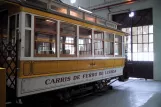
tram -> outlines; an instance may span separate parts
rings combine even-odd
[[[123,71],[125,63],[125,43],[124,38],[126,35],[125,33],[117,29],[118,23],[106,20],[93,14],[88,13],[80,10],[74,7],[54,1],[49,0],[0,0],[0,23],[1,47],[0,56],[1,60],[0,62],[2,67],[6,68],[6,79],[7,92],[9,89],[12,93],[12,98],[14,95],[19,99],[23,99],[44,93],[51,93],[55,91],[59,94],[60,98],[64,99],[68,99],[71,95],[70,96],[71,90],[75,90],[75,87],[87,86],[91,86],[96,89],[100,89],[103,87],[108,85],[113,78],[118,79],[121,81],[128,79],[127,73]]]

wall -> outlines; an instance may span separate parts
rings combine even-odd
[[[153,17],[154,33],[154,61],[153,70],[154,80],[160,80],[161,82],[161,65],[160,67],[161,61],[161,50],[160,48],[161,44],[160,39],[161,41],[161,11],[160,13],[161,8],[160,3],[161,5],[161,0],[143,0],[143,2],[137,2],[133,4],[127,5],[125,5],[117,7],[111,9],[112,12],[116,12],[122,10],[130,9],[131,11],[140,10],[148,8],[153,8]],[[108,10],[102,10],[100,11],[101,12],[97,11],[97,14],[102,15],[102,17],[106,17],[107,18],[108,14],[107,16]],[[104,12],[105,14],[102,13]],[[111,17],[110,18],[111,20]]]
[[[76,3],[73,4],[69,1],[71,0],[60,0],[63,2],[69,5],[76,7],[80,6],[81,7],[88,8],[90,5],[90,0],[76,0]]]
[[[111,9],[111,12],[114,12],[122,10],[130,9],[131,11],[140,10],[148,8],[153,8],[153,17],[154,33],[154,63],[153,68],[154,80],[160,80],[161,82],[161,65],[160,67],[161,61],[161,50],[160,48],[161,44],[160,39],[161,41],[161,11],[160,13],[161,8],[160,3],[161,5],[161,0],[142,0],[142,2],[137,2],[133,4],[119,6],[118,8],[118,6]],[[81,4],[82,6],[86,7],[90,7],[90,6],[98,4],[104,2],[101,0],[98,2],[98,0],[81,0],[81,3],[80,0],[78,0]],[[112,19],[110,18],[112,17],[108,17],[108,13],[109,13],[107,9],[102,10],[96,11],[94,13],[103,17],[107,19]],[[65,1],[67,0],[63,0]],[[111,16],[111,14],[109,15]],[[87,4],[88,3],[90,4]],[[85,4],[87,5],[84,5]]]
[[[161,5],[160,7],[161,1],[161,0],[154,0],[155,2],[154,1],[153,12],[153,17],[154,33],[154,79],[156,80],[160,80],[161,82],[161,47],[160,49],[161,43],[161,11],[160,13],[161,9]]]

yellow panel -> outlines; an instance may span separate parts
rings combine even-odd
[[[30,78],[44,76],[48,76],[60,74],[74,73],[79,72],[84,72],[92,70],[96,70],[108,68],[111,68],[124,66],[125,59],[108,59],[104,60],[100,59],[98,60],[75,60],[57,61],[38,61],[32,62],[31,60],[31,65],[26,61],[27,62],[23,61],[21,62],[20,73],[19,77],[22,78]],[[32,72],[31,73],[29,72],[30,68]]]
[[[31,71],[31,65],[30,67],[31,63],[32,62],[24,62],[23,65],[23,74],[26,76],[30,75]]]
[[[66,60],[68,61],[58,61],[58,71],[61,72],[65,72],[76,71],[78,66],[77,63],[77,61],[73,60],[75,61],[70,61]]]
[[[105,60],[93,60],[94,65],[93,66],[94,69],[98,69],[106,67],[105,66]]]
[[[91,60],[79,60],[78,63],[78,70],[89,70],[94,69],[92,67],[93,61]]]
[[[0,68],[0,86],[1,84],[0,93],[0,107],[6,107],[6,74],[5,69]]]
[[[124,66],[124,62],[123,64],[124,59],[115,59],[114,67],[117,67]]]
[[[105,67],[108,68],[113,68],[114,66],[114,59],[107,59],[109,60],[105,60]]]
[[[58,62],[56,61],[35,61],[37,62],[33,62],[32,65],[32,71],[34,75],[45,74],[54,73],[58,72]]]

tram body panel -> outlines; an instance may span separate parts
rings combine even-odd
[[[10,2],[6,2],[6,9],[8,9],[9,16],[8,17],[8,37],[7,39],[15,43],[16,39],[20,41],[18,56],[20,56],[15,60],[19,59],[17,67],[15,71],[8,70],[7,72],[15,72],[19,74],[15,77],[11,75],[10,79],[15,78],[18,80],[15,83],[17,87],[17,97],[23,97],[44,92],[52,91],[79,85],[98,81],[118,77],[123,75],[123,68],[125,64],[124,50],[124,41],[122,41],[124,37],[125,33],[111,27],[102,26],[97,23],[89,22],[84,19],[73,18],[64,15],[54,14],[54,12],[46,11],[42,11],[38,9],[26,7],[23,5]],[[50,21],[56,23],[55,27],[52,32],[50,30],[51,28],[46,27],[45,30],[36,28],[37,17],[50,25],[51,25]],[[61,34],[62,30],[62,23],[66,23],[72,26],[65,27],[67,28],[75,25],[75,35],[71,34]],[[40,42],[51,44],[50,49],[53,43],[55,47],[49,50],[42,49],[39,53],[39,48],[36,48],[36,44],[39,44]],[[73,38],[74,43],[69,43],[63,42],[62,44],[68,45],[72,45],[74,47],[73,50],[67,49],[59,49],[64,47],[66,47],[62,45],[62,47],[60,45],[63,40],[66,41],[66,38],[70,39]],[[88,47],[85,51],[82,49],[83,44],[79,44],[79,40],[88,43],[84,43]],[[103,38],[95,38],[95,32],[101,35],[103,34]],[[14,31],[10,31],[10,23],[15,26]],[[102,48],[101,55],[94,55]],[[121,42],[117,40],[116,36],[119,36],[121,38]],[[102,44],[95,46],[96,43],[101,41]],[[39,33],[45,34],[38,37],[37,34]],[[107,44],[106,48],[107,54],[105,52],[105,41]],[[69,55],[70,51],[73,51],[74,55]],[[117,45],[117,54],[114,53]],[[15,11],[10,7],[16,7]],[[113,40],[107,40],[112,36]],[[52,35],[55,39],[50,40]],[[12,16],[16,19],[10,20]],[[84,31],[82,35],[81,35],[80,31]],[[105,39],[105,35],[110,37]],[[11,66],[15,67],[14,62]],[[95,47],[99,47],[98,51]],[[87,55],[83,53],[91,53]],[[110,35],[106,35],[107,32]],[[61,40],[64,36],[65,38]],[[11,84],[10,82],[6,84]],[[62,53],[66,53],[63,55]],[[84,29],[86,30],[79,30]],[[50,53],[52,54],[45,54]]]
[[[49,76],[45,76],[30,78],[18,78],[18,87],[17,96],[20,97],[26,96],[28,95],[37,94],[43,92],[44,92],[61,89],[64,88],[78,85],[87,83],[109,78],[116,77],[122,75],[123,75],[123,67],[119,67],[117,68],[112,68],[100,70],[96,70],[84,72],[73,73],[69,74],[64,74]]]

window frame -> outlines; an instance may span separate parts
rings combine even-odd
[[[30,28],[33,30],[31,31],[33,36],[34,36],[34,37],[31,42],[33,45],[30,46],[34,46],[33,49],[33,57],[51,57],[58,58],[63,57],[61,58],[74,57],[78,58],[80,57],[93,57],[91,58],[98,57],[108,57],[106,58],[111,57],[113,58],[118,57],[123,57],[123,54],[121,55],[117,56],[114,55],[115,51],[115,43],[113,40],[113,55],[105,55],[105,33],[113,34],[114,38],[115,41],[115,35],[114,33],[110,33],[106,31],[102,31],[101,29],[90,28],[86,26],[76,25],[78,24],[71,24],[75,26],[76,26],[76,32],[75,39],[76,37],[76,41],[75,45],[76,43],[75,55],[63,56],[61,55],[60,50],[60,40],[61,34],[60,27],[61,22],[63,22],[68,23],[68,22],[60,20],[58,20],[51,18],[30,14],[32,15],[32,19],[31,22],[36,22],[36,17],[40,18],[49,19],[55,21],[56,21],[57,25],[55,26],[57,27],[56,34],[55,33],[56,39],[54,40],[58,41],[56,43],[56,51],[54,55],[47,54],[45,55],[35,55],[35,28],[35,24],[33,24],[34,26]],[[79,43],[78,45],[79,40],[79,36],[78,32],[80,29],[80,27],[84,28],[89,29],[92,31],[91,36],[91,55],[83,56],[80,55],[79,52]],[[103,51],[103,54],[101,55],[96,55],[94,51],[95,49],[94,45],[93,43],[95,42],[94,33],[96,31],[102,32],[103,36],[102,43],[103,49],[102,47]],[[122,52],[123,53],[123,52],[123,46],[121,50]],[[32,51],[31,53],[31,58],[32,56]],[[27,14],[29,14],[28,12]],[[121,37],[123,37],[122,35]],[[122,43],[123,45],[123,42]]]
[[[64,21],[60,21],[59,25],[60,23],[59,27],[60,25],[59,30],[59,36],[58,34],[59,42],[59,56],[62,57],[77,57],[78,56],[77,53],[77,48],[79,47],[77,47],[77,41],[78,43],[77,38],[77,31],[78,33],[77,29],[77,25],[69,23]],[[70,25],[75,26],[75,30],[76,32],[74,38],[75,36],[75,41],[76,43],[73,43],[73,45],[73,46],[76,45],[75,48],[75,54],[74,55],[70,55],[69,53],[69,55],[65,54],[61,54],[60,50],[61,42],[60,41],[62,36],[61,35],[61,30],[60,32],[61,28],[60,30],[61,26],[61,23],[65,23]],[[72,36],[65,36],[68,37],[74,37]],[[68,45],[72,45],[72,44],[70,44]],[[69,43],[64,43],[67,44]],[[57,45],[58,45],[58,44],[57,43]]]
[[[93,29],[89,28],[83,26],[79,26],[79,30],[78,34],[79,32],[78,45],[78,53],[80,57],[92,57],[93,52],[92,54],[93,47],[92,45],[93,41],[92,37],[93,38],[92,30]],[[79,44],[80,46],[79,42],[81,36],[82,38],[91,40],[91,46],[90,44],[91,50],[90,49],[91,53],[90,55],[80,55],[79,51],[80,53],[79,48]],[[80,28],[91,30],[91,38],[86,38],[80,35]],[[88,52],[88,51],[87,50],[87,52]]]
[[[40,16],[34,16],[34,57],[57,57],[57,32],[58,34],[57,29],[57,24],[58,24],[57,20],[53,19]],[[55,54],[39,54],[35,53],[36,47],[36,42],[35,44],[36,40],[36,32],[40,32],[40,34],[47,34],[49,36],[53,35],[54,36],[55,34]],[[47,33],[43,31],[41,32],[42,31],[37,31],[36,28],[36,18],[38,18],[46,20],[51,20],[56,22],[56,29],[57,30],[53,31],[53,34],[52,32],[48,33]],[[53,43],[51,42],[43,42],[45,43]],[[51,45],[53,44],[49,44]]]
[[[140,60],[140,55],[143,54],[153,54],[154,52],[154,50],[152,49],[153,51],[150,51],[150,46],[151,44],[153,48],[154,43],[154,40],[152,40],[153,42],[150,42],[150,36],[151,34],[153,39],[154,35],[153,29],[152,29],[152,33],[148,31],[150,31],[150,26],[153,28],[155,26],[151,25],[143,25],[145,26],[137,26],[137,34],[135,35],[133,33],[132,38],[133,36],[137,36],[137,39],[136,44],[135,42],[134,44],[132,40],[131,42],[131,38],[130,39],[130,43],[126,43],[128,44],[126,45],[131,47],[131,44],[132,41],[132,46],[133,45],[137,45],[137,50],[138,51],[134,52],[134,46],[132,51],[133,52],[131,52],[131,48],[130,48],[130,51],[127,52],[127,54],[131,54],[132,53],[133,56],[130,56],[128,58],[129,60],[134,61],[153,61],[154,59],[154,54],[152,59],[148,58],[149,59],[141,58]],[[132,29],[129,27],[127,28],[122,28],[122,30],[127,32],[127,29]],[[146,33],[142,32],[144,31],[143,27],[147,27],[147,31]],[[146,37],[147,35],[147,39],[145,43],[144,41],[144,37]],[[147,48],[147,51],[143,50],[146,48],[144,48],[145,44]],[[140,37],[141,35],[141,41],[139,41]],[[134,56],[138,56],[136,57],[138,58],[134,58]],[[130,34],[128,37],[131,37],[131,36]],[[140,47],[141,45],[142,49]],[[132,28],[134,28],[133,26]],[[140,29],[142,30],[139,30]],[[137,54],[139,55],[136,55]]]
[[[93,46],[94,50],[94,56],[100,56],[98,57],[103,56],[104,56],[104,50],[105,52],[104,48],[104,44],[105,46],[104,41],[104,34],[105,35],[103,31],[98,30],[94,30],[93,38],[95,39],[93,39],[94,43],[94,48]],[[100,42],[102,44],[102,48],[97,49],[95,47],[95,43],[98,43]],[[101,33],[101,36],[103,36],[100,40],[100,38],[95,38],[95,32],[97,32]],[[101,54],[97,54],[96,55],[95,50],[101,50],[102,49],[102,54],[100,55]],[[98,37],[98,34],[97,35]],[[96,42],[96,41],[97,41],[98,42]],[[102,35],[102,34],[103,34],[103,35]]]

